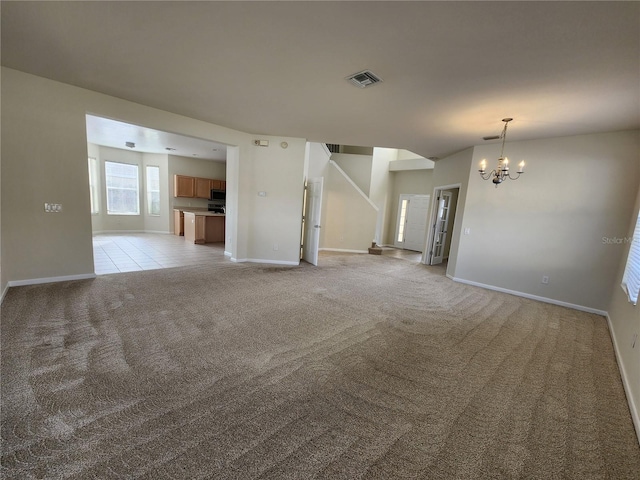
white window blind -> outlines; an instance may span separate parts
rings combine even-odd
[[[139,215],[139,187],[138,166],[134,165],[105,161],[105,181],[107,193],[107,213],[110,215]]]
[[[631,303],[637,305],[638,299],[640,292],[640,214],[639,214],[633,234],[628,257],[622,281],[622,288],[627,294]]]

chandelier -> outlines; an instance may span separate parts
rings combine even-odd
[[[504,148],[506,139],[506,135],[508,123],[514,119],[511,118],[505,118],[501,120],[506,123],[500,136],[502,139],[502,146],[500,156],[498,159],[498,164],[496,169],[491,171],[485,177],[487,163],[485,158],[480,163],[479,173],[484,180],[492,179],[492,181],[495,185],[496,189],[500,183],[507,179],[515,180],[519,178],[522,173],[524,173],[524,167],[525,163],[524,160],[520,162],[518,171],[517,172],[517,176],[512,177],[509,170],[509,162],[508,158],[504,156]]]

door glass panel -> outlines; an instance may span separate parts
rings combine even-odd
[[[406,220],[406,213],[408,204],[408,200],[404,199],[401,204],[400,221],[399,219],[398,235],[397,242],[404,242],[404,231]]]

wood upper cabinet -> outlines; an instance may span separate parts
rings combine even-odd
[[[186,197],[193,198],[195,195],[195,178],[193,177],[178,175],[174,175],[174,197]],[[207,199],[209,195],[207,192]]]
[[[210,191],[213,189],[222,191],[226,191],[226,181],[211,179],[186,176],[176,174],[174,177],[174,197],[183,197],[209,199],[210,197]]]
[[[202,178],[195,178],[195,198],[201,198],[208,199],[210,198],[211,182],[213,180]]]

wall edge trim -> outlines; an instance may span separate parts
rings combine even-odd
[[[368,250],[343,249],[333,248],[320,248],[317,250],[321,251],[336,252],[349,253],[368,254]]]
[[[93,279],[98,276],[94,273],[89,274],[81,274],[64,276],[48,277],[20,280],[9,281],[7,286],[11,287],[51,283],[79,280]]]
[[[231,258],[231,262],[242,263],[246,262],[251,263],[259,263],[279,265],[299,266],[299,262],[289,261],[275,260],[263,259],[245,258],[239,259],[235,258]]]
[[[9,289],[9,284],[7,283],[0,297],[0,306],[4,300],[5,297]]]
[[[608,327],[612,341],[615,356],[618,366],[631,415],[639,445],[640,443],[640,413],[634,399],[630,388],[627,374],[620,353],[617,339],[609,313],[607,311],[606,316]]]
[[[542,302],[552,304],[590,313],[597,314],[603,316],[607,315],[606,311],[562,301],[546,297],[539,296],[513,290],[506,289],[501,287],[481,283],[447,275],[451,279],[456,282],[470,285],[509,294]]]

